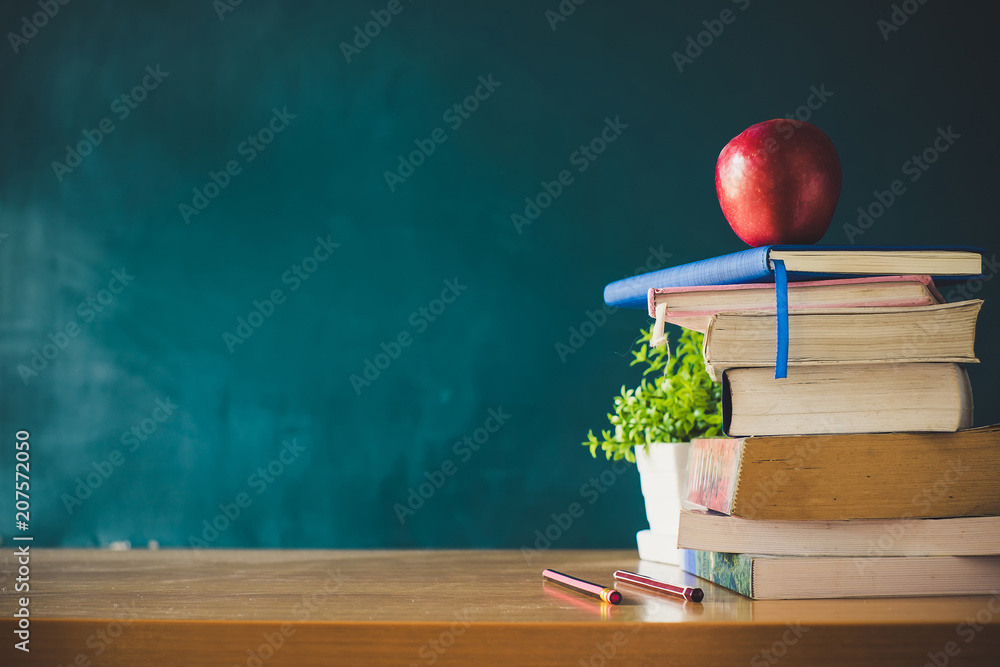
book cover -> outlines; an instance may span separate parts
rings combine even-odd
[[[752,577],[753,556],[746,554],[712,552],[682,549],[682,557],[681,566],[685,571],[734,591],[748,597],[754,597]]]
[[[953,303],[911,307],[815,308],[789,311],[789,344],[787,360],[789,365],[917,363],[923,362],[979,363],[974,351],[976,324],[982,303],[980,299]],[[777,338],[775,314],[757,310],[716,313],[710,318],[703,346],[703,353],[707,371],[716,382],[724,369],[773,366]]]
[[[845,308],[907,306],[921,306],[945,303],[945,299],[937,289],[931,277],[926,275],[899,275],[856,278],[804,281],[789,283],[789,311],[818,308]],[[705,333],[711,315],[726,311],[741,311],[756,310],[770,312],[776,311],[776,301],[772,285],[763,283],[742,283],[744,284],[684,287],[652,288],[648,291],[647,302],[649,316],[657,320],[656,326],[661,332],[664,322]],[[661,313],[657,313],[657,304],[666,304]]]
[[[869,558],[813,556],[778,556],[682,550],[682,570],[754,599],[810,599],[864,597],[898,597],[948,595],[978,595],[992,593],[1000,583],[1000,557],[992,556],[958,557],[949,555]]]
[[[753,520],[815,521],[836,521],[859,519],[935,518],[1000,515],[1000,424],[950,433],[913,433],[777,436],[762,436],[739,439],[693,439],[689,457],[687,501],[714,511]]]
[[[963,246],[922,247],[884,246],[819,246],[776,245],[751,248],[733,253],[634,276],[612,282],[605,287],[604,300],[609,306],[632,308],[646,308],[648,301],[648,290],[652,288],[723,285],[774,281],[774,270],[771,259],[772,252],[786,253],[822,251],[836,253],[899,253],[928,251],[948,253],[981,253],[980,249]],[[790,267],[788,273],[789,281],[814,280],[825,277],[839,277],[858,276],[857,272],[847,273],[812,272],[795,270]],[[932,274],[939,284],[955,278],[957,274],[949,275]],[[924,273],[922,271],[898,270],[878,274]],[[966,277],[981,275],[981,266],[977,271],[960,274]]]

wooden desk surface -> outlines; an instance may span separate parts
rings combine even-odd
[[[754,602],[666,565],[639,563],[635,551],[549,551],[528,563],[519,551],[392,551],[210,550],[112,551],[36,549],[30,553],[30,655],[13,649],[16,601],[14,548],[6,546],[0,558],[0,663],[7,665],[239,665],[250,667],[293,665],[477,665],[761,665],[923,665],[936,655],[940,665],[1000,665],[1000,596],[932,598]],[[614,569],[639,570],[706,589],[703,604],[686,603],[621,585],[625,602],[614,607],[542,582],[540,574],[545,566],[611,586]]]

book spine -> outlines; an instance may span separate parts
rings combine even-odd
[[[689,550],[682,550],[682,569],[690,573],[748,597],[753,597],[752,572],[753,559],[751,555]]]
[[[605,287],[604,298],[608,306],[630,308],[648,308],[648,289],[653,288],[736,284],[769,281],[772,275],[768,262],[769,247],[764,246],[639,275],[612,282]]]
[[[729,436],[731,427],[732,417],[732,396],[730,382],[724,370],[721,379],[721,403],[723,418],[723,422],[722,427],[723,433]]]

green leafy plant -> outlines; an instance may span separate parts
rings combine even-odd
[[[668,342],[650,349],[651,330],[644,330],[638,341],[639,349],[631,351],[634,358],[630,365],[646,365],[640,385],[632,390],[622,387],[620,395],[614,398],[614,414],[607,414],[613,430],[603,430],[599,439],[591,429],[584,443],[595,458],[600,447],[608,459],[635,461],[634,447],[663,442],[686,442],[698,437],[712,437],[722,432],[721,385],[712,381],[706,371],[701,351],[703,334],[685,329],[672,356]]]

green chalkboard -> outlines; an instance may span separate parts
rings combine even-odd
[[[18,0],[0,8],[5,43],[0,49],[0,321],[2,478],[11,484],[15,432],[30,431],[32,529],[40,545],[165,545],[303,547],[629,547],[645,524],[636,471],[591,458],[580,444],[589,428],[602,428],[614,392],[638,379],[627,352],[648,317],[642,311],[602,311],[603,284],[635,272],[742,249],[719,211],[712,172],[721,146],[750,124],[787,114],[816,123],[835,141],[844,166],[844,194],[825,243],[974,244],[996,252],[995,196],[998,144],[995,89],[977,75],[997,65],[996,8],[963,2],[923,4],[902,23],[888,3],[714,2],[274,2],[72,2],[39,19],[39,2]],[[971,369],[979,424],[1000,421],[999,354],[991,340],[1000,323],[994,263],[986,280],[962,288],[987,300],[980,322],[980,367]],[[858,235],[849,225],[898,178],[907,189]],[[932,145],[941,127],[960,137],[916,174],[902,165]],[[2,489],[0,537],[13,536],[13,495]]]

